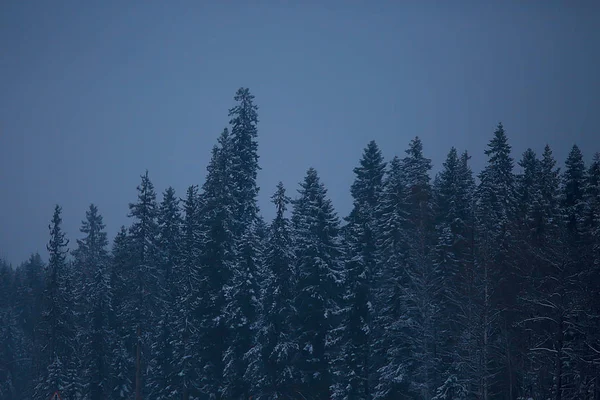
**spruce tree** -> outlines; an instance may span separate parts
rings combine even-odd
[[[132,266],[130,280],[131,287],[130,294],[126,306],[126,313],[135,330],[129,333],[135,335],[135,400],[141,400],[146,391],[145,386],[145,376],[144,372],[149,361],[152,332],[158,320],[160,284],[162,276],[158,263],[158,255],[157,242],[158,228],[157,224],[158,208],[154,187],[146,171],[137,189],[138,193],[138,201],[129,205],[130,211],[129,216],[134,219],[129,231],[129,236]]]
[[[320,180],[315,169],[309,168],[299,190],[299,198],[293,202],[292,222],[298,283],[295,305],[297,311],[295,327],[299,352],[294,365],[301,375],[298,391],[298,397],[317,398],[329,398],[332,379],[330,373],[330,363],[332,359],[333,344],[330,339],[339,322],[340,300],[344,278],[342,262],[342,250],[339,233],[339,221],[331,202],[327,197],[327,190]]]
[[[436,181],[434,190],[436,217],[435,216],[437,241],[435,248],[434,263],[437,282],[436,301],[439,308],[439,317],[436,323],[438,334],[438,351],[442,362],[440,369],[445,378],[444,383],[437,393],[446,393],[449,383],[459,385],[467,391],[472,390],[476,380],[472,375],[472,366],[476,364],[477,354],[475,343],[472,339],[475,328],[475,319],[474,272],[473,268],[474,196],[475,184],[472,172],[468,164],[469,157],[466,152],[459,156],[455,148],[451,148]]]
[[[439,310],[434,297],[439,288],[433,265],[433,255],[431,251],[434,241],[433,208],[432,189],[430,183],[431,160],[424,157],[422,141],[417,137],[410,142],[406,155],[402,162],[406,187],[407,222],[405,236],[407,240],[407,255],[406,262],[407,284],[403,289],[402,298],[405,313],[400,317],[400,321],[408,335],[406,344],[410,355],[406,359],[410,380],[410,392],[423,398],[431,397],[440,382],[437,369],[440,362],[436,347],[437,337],[435,325]]]
[[[199,389],[198,382],[201,372],[201,361],[203,355],[201,351],[200,318],[198,314],[204,293],[202,291],[204,277],[200,275],[200,250],[201,246],[200,213],[201,206],[197,186],[189,186],[183,201],[183,214],[181,235],[180,260],[174,272],[176,291],[175,325],[174,354],[174,370],[176,382],[176,387],[180,389],[183,400],[189,400],[193,393],[197,393]]]
[[[56,205],[50,227],[50,240],[47,246],[49,258],[45,279],[45,286],[42,305],[43,312],[40,328],[43,356],[41,375],[33,395],[37,398],[46,398],[58,390],[66,397],[73,397],[78,394],[78,385],[74,362],[74,344],[75,336],[74,315],[71,302],[71,293],[69,289],[69,283],[71,272],[67,263],[68,242],[62,229],[61,207]]]
[[[482,360],[480,373],[482,398],[487,399],[491,396],[492,390],[502,390],[514,395],[516,386],[512,348],[513,333],[511,330],[514,305],[520,285],[510,260],[510,253],[513,249],[510,232],[516,209],[515,179],[513,173],[513,160],[510,155],[511,149],[504,128],[500,122],[485,152],[488,158],[487,164],[479,175],[480,182],[477,191],[476,217],[477,221],[477,244],[478,250],[477,259],[482,306],[481,346]]]
[[[231,264],[227,283],[224,288],[225,300],[224,316],[228,334],[228,343],[224,355],[223,395],[230,399],[247,398],[249,394],[249,385],[243,378],[248,365],[245,355],[251,345],[252,329],[256,322],[259,294],[258,282],[262,267],[261,244],[257,232],[258,224],[258,209],[256,198],[258,191],[256,180],[258,169],[257,140],[257,125],[258,121],[257,106],[253,104],[254,97],[247,88],[240,88],[233,99],[238,103],[229,112],[231,129],[229,161],[230,165],[230,172],[226,179],[230,180],[231,193],[234,206],[232,224],[233,232],[234,256]]]
[[[406,378],[407,371],[406,360],[408,356],[406,345],[406,330],[399,321],[405,311],[402,300],[405,287],[408,283],[408,276],[406,271],[407,245],[406,227],[408,222],[407,187],[401,160],[395,156],[390,163],[384,181],[382,196],[378,208],[378,260],[380,267],[374,277],[376,284],[375,302],[376,318],[374,337],[373,354],[376,371],[376,386],[373,395],[373,399],[390,399],[399,397],[406,391],[409,383]]]
[[[334,367],[334,382],[331,398],[338,399],[370,398],[372,390],[372,360],[371,353],[374,325],[373,291],[374,281],[373,277],[377,272],[377,215],[376,211],[382,191],[385,166],[382,154],[375,142],[371,141],[364,151],[358,167],[354,168],[355,180],[351,188],[354,206],[347,220],[345,240],[347,249],[345,266],[347,277],[341,335],[340,352],[338,361]]]
[[[246,378],[251,384],[251,394],[253,399],[277,399],[294,398],[297,394],[294,389],[299,375],[293,364],[293,358],[299,350],[295,340],[294,319],[296,309],[294,304],[296,275],[294,269],[294,258],[289,221],[285,214],[290,200],[286,195],[284,186],[280,181],[276,191],[271,198],[276,208],[276,215],[271,225],[265,252],[265,263],[266,275],[261,290],[261,312],[256,324],[254,344],[247,355],[249,362]]]
[[[133,269],[130,239],[126,228],[122,225],[113,242],[110,272],[110,283],[112,295],[112,305],[113,311],[109,316],[109,322],[113,336],[111,350],[110,381],[110,399],[130,399],[134,389],[132,379],[135,375],[135,361],[134,352],[136,339],[134,321],[130,320],[130,310],[131,279],[133,275]]]
[[[85,234],[84,238],[77,240],[78,246],[74,253],[77,267],[87,271],[90,277],[84,281],[85,285],[84,291],[87,298],[87,306],[83,320],[83,352],[82,365],[85,376],[85,384],[84,399],[99,400],[109,397],[111,350],[113,336],[109,322],[109,315],[113,312],[112,305],[112,289],[110,285],[108,243],[107,235],[104,230],[105,226],[96,206],[91,204],[80,229],[81,233]]]
[[[234,190],[231,178],[231,142],[228,130],[226,128],[219,137],[218,144],[213,149],[206,180],[202,188],[200,219],[201,250],[200,265],[203,282],[202,289],[203,297],[198,309],[200,336],[203,369],[199,382],[200,390],[206,397],[219,399],[225,397],[224,364],[223,358],[229,344],[228,330],[224,313],[226,300],[224,288],[230,280],[236,258],[235,238],[234,234],[235,226],[234,212],[238,209],[233,195]]]
[[[169,187],[165,190],[162,201],[158,208],[157,223],[157,257],[156,262],[160,272],[161,281],[158,288],[160,301],[158,306],[159,314],[152,340],[152,358],[148,385],[150,397],[157,400],[168,399],[180,394],[175,386],[176,380],[174,366],[174,355],[173,342],[175,338],[175,319],[178,290],[175,273],[177,270],[180,258],[181,218],[178,199],[173,188]]]

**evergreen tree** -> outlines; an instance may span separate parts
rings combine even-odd
[[[129,205],[130,211],[129,216],[135,219],[130,229],[129,243],[131,254],[132,269],[129,283],[133,285],[126,306],[126,314],[136,332],[129,332],[135,336],[135,400],[141,400],[145,390],[145,380],[144,371],[149,360],[152,329],[158,320],[160,291],[160,284],[162,277],[157,261],[158,257],[157,240],[158,228],[157,224],[158,208],[154,187],[146,171],[138,188],[138,201]]]
[[[585,333],[586,318],[577,311],[588,305],[583,294],[590,263],[585,261],[586,249],[585,221],[587,173],[582,152],[575,144],[571,150],[565,162],[565,168],[562,178],[562,184],[561,209],[566,226],[566,246],[563,250],[567,255],[566,259],[561,267],[563,284],[561,288],[565,297],[564,301],[560,303],[561,319],[565,324],[558,324],[563,334],[559,341],[564,357],[561,368],[563,375],[560,381],[563,398],[574,398],[581,394],[578,389],[582,389],[585,385],[586,366],[575,360],[581,357],[586,351],[579,347],[585,342]]]
[[[96,206],[91,204],[80,229],[81,233],[85,234],[85,238],[77,240],[78,246],[75,252],[76,265],[89,273],[91,279],[84,281],[88,307],[85,311],[83,330],[83,352],[82,365],[85,376],[85,382],[84,399],[97,400],[105,399],[109,394],[109,386],[110,376],[109,367],[112,356],[111,349],[113,335],[110,329],[109,316],[113,311],[111,301],[112,289],[110,285],[108,243],[107,235],[104,231],[105,226]]]
[[[297,296],[295,303],[297,320],[296,324],[297,340],[300,352],[296,359],[294,367],[302,374],[297,396],[309,398],[329,398],[331,381],[330,366],[334,344],[330,339],[339,321],[340,296],[344,277],[341,263],[343,254],[339,234],[339,220],[327,195],[327,190],[320,180],[315,169],[310,168],[299,190],[299,198],[293,202],[293,211],[292,218],[296,265],[298,276]]]
[[[254,96],[245,88],[239,88],[234,98],[238,104],[229,111],[231,129],[230,146],[230,174],[226,177],[229,181],[234,204],[232,226],[234,253],[233,261],[230,265],[229,278],[224,288],[225,301],[224,316],[228,334],[227,348],[224,355],[223,395],[229,399],[246,398],[250,395],[248,383],[243,379],[248,363],[244,356],[251,346],[252,328],[256,322],[258,303],[258,281],[261,268],[261,255],[260,240],[257,233],[258,209],[256,198],[258,191],[256,180],[258,169],[257,138],[257,107],[253,103]]]
[[[440,371],[448,377],[442,387],[436,393],[446,393],[446,389],[450,383],[459,385],[468,392],[473,390],[476,379],[473,375],[473,368],[476,363],[477,351],[473,333],[475,329],[476,300],[474,286],[473,254],[474,212],[474,196],[475,184],[472,172],[468,164],[469,156],[465,151],[460,157],[454,147],[448,154],[442,170],[438,176],[434,187],[436,211],[436,225],[437,243],[435,247],[434,263],[438,287],[436,294],[436,302],[439,308],[439,317],[436,323],[438,334],[438,352],[442,361]]]
[[[350,190],[355,204],[347,219],[346,232],[346,268],[347,280],[341,346],[338,362],[334,367],[334,382],[332,393],[334,399],[370,398],[372,390],[372,362],[371,355],[373,324],[373,278],[377,268],[377,220],[376,209],[381,196],[385,166],[381,152],[375,142],[371,141],[365,149],[359,166],[354,169],[356,178]]]
[[[49,260],[46,273],[44,295],[42,304],[43,310],[40,330],[42,337],[43,365],[46,369],[41,371],[41,375],[33,395],[37,398],[47,398],[58,389],[66,397],[75,397],[79,389],[74,364],[74,342],[75,336],[74,315],[71,302],[71,293],[69,289],[70,271],[66,260],[68,242],[62,229],[61,207],[56,205],[50,227],[50,240],[47,246],[49,254]]]
[[[175,322],[176,338],[174,342],[174,367],[176,386],[180,389],[183,400],[188,400],[192,394],[199,390],[197,383],[201,373],[200,363],[202,356],[201,343],[198,339],[200,335],[199,316],[197,312],[201,306],[203,293],[200,291],[203,286],[204,277],[200,275],[200,250],[201,246],[200,213],[201,206],[197,186],[190,186],[187,191],[183,206],[184,213],[182,223],[180,254],[180,262],[176,264],[175,274],[176,295]]]
[[[158,306],[159,312],[159,318],[157,322],[152,344],[152,357],[150,373],[148,380],[149,392],[151,397],[158,400],[169,399],[178,394],[175,384],[174,355],[173,342],[175,338],[175,326],[176,302],[178,293],[175,275],[180,259],[181,218],[178,199],[173,188],[169,187],[163,194],[163,200],[158,208],[157,264],[160,269],[161,281],[158,294],[160,301]]]
[[[480,395],[487,400],[494,390],[504,390],[510,394],[511,398],[515,396],[516,382],[514,378],[514,359],[511,327],[513,322],[511,313],[520,287],[520,283],[510,262],[511,242],[510,229],[516,211],[515,179],[513,173],[513,160],[510,155],[511,149],[503,127],[500,122],[485,152],[489,160],[479,176],[480,183],[477,189],[477,204],[476,208],[477,228],[477,263],[480,291],[482,295],[481,351],[482,357],[480,375],[481,382]]]
[[[409,352],[406,361],[411,384],[410,391],[415,395],[424,398],[430,398],[440,382],[437,369],[440,362],[436,347],[437,335],[434,325],[438,316],[439,308],[435,300],[435,293],[439,290],[433,266],[433,255],[431,251],[434,242],[433,205],[429,174],[431,167],[431,161],[423,156],[422,142],[417,136],[410,144],[406,151],[407,155],[402,161],[402,165],[406,187],[407,222],[406,226],[407,252],[406,264],[407,284],[403,289],[402,298],[404,313],[399,319],[408,334],[406,344]]]
[[[223,358],[229,344],[228,331],[224,311],[226,306],[225,287],[230,281],[234,264],[236,260],[234,212],[238,209],[235,201],[231,178],[231,140],[227,129],[219,136],[218,145],[213,148],[212,157],[207,168],[208,172],[201,196],[200,227],[202,241],[201,245],[200,274],[203,278],[202,293],[202,301],[198,308],[200,336],[203,369],[200,379],[200,391],[210,398],[225,398],[224,363]]]
[[[253,103],[254,97],[247,88],[239,88],[234,98],[237,103],[229,112],[231,128],[231,147],[230,160],[232,172],[231,176],[232,180],[233,195],[237,201],[235,212],[236,228],[236,235],[241,235],[249,223],[253,223],[258,215],[258,208],[256,202],[256,197],[258,193],[258,188],[256,182],[257,174],[259,169],[257,149],[258,149],[257,139],[258,107]]]
[[[293,268],[294,258],[291,239],[290,224],[285,215],[290,200],[286,195],[283,185],[280,181],[272,198],[276,208],[276,215],[271,225],[269,239],[266,249],[265,264],[267,272],[261,292],[261,313],[258,319],[254,345],[247,355],[249,363],[246,379],[252,384],[252,399],[279,399],[294,398],[297,394],[294,389],[298,374],[293,365],[292,360],[299,350],[295,341],[294,320],[296,309],[294,304],[296,275]]]
[[[374,399],[391,399],[400,397],[406,390],[408,383],[406,376],[406,359],[408,355],[405,344],[406,330],[399,320],[405,311],[402,303],[403,289],[408,285],[408,277],[406,272],[407,244],[406,226],[408,217],[407,192],[406,180],[401,160],[395,156],[390,163],[384,180],[383,191],[377,212],[378,216],[378,259],[380,266],[374,277],[376,283],[375,310],[377,310],[374,337],[373,355],[377,371],[377,383],[373,395]]]
[[[114,240],[112,250],[112,259],[110,271],[110,284],[112,295],[112,307],[113,311],[109,316],[109,322],[113,336],[111,343],[110,385],[110,399],[130,399],[133,389],[133,383],[131,378],[135,375],[135,362],[134,353],[136,336],[134,321],[129,320],[130,312],[129,304],[131,287],[131,279],[133,275],[133,269],[130,241],[126,228],[122,225]]]

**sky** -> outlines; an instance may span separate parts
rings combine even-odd
[[[309,166],[317,169],[341,218],[349,212],[352,202],[349,192],[354,169],[368,141],[376,140],[388,161],[395,155],[403,156],[410,140],[418,135],[423,140],[425,155],[433,160],[435,174],[451,146],[471,152],[473,169],[477,172],[485,165],[484,150],[498,122],[503,122],[516,159],[529,146],[539,153],[548,142],[561,164],[574,142],[581,147],[588,161],[600,147],[600,1],[373,1],[141,1],[32,1],[2,0],[0,8],[0,256],[17,265],[37,250],[45,259],[49,224],[55,204],[63,206],[64,230],[73,245],[90,202],[97,204],[112,238],[121,225],[129,225],[128,204],[136,200],[136,188],[146,168],[159,193],[172,185],[182,198],[189,184],[202,184],[213,145],[227,122],[236,89],[249,87],[259,108],[260,207],[267,221],[275,214],[268,199],[281,179],[293,197]]]

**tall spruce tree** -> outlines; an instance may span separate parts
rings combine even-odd
[[[436,217],[435,216],[437,241],[434,258],[435,271],[438,287],[436,293],[436,302],[439,309],[439,317],[436,322],[436,328],[438,332],[438,353],[442,363],[440,369],[445,383],[438,392],[445,393],[453,385],[458,385],[468,393],[473,391],[476,379],[473,375],[473,369],[477,359],[476,343],[473,339],[475,327],[476,301],[474,286],[473,254],[474,248],[473,238],[474,228],[474,196],[475,184],[472,172],[468,164],[469,156],[465,151],[460,157],[454,147],[449,153],[437,178],[434,190]]]
[[[330,339],[334,331],[338,327],[342,286],[344,279],[342,260],[343,255],[339,233],[340,229],[339,220],[331,202],[327,197],[327,190],[320,180],[315,169],[309,168],[299,190],[299,198],[293,201],[292,225],[295,248],[296,269],[298,274],[297,296],[295,300],[297,341],[300,353],[295,359],[294,367],[298,369],[301,375],[297,396],[316,399],[329,398],[332,379],[330,373],[330,365],[334,343]]]
[[[233,262],[230,266],[229,278],[224,289],[226,301],[224,311],[225,324],[229,330],[227,348],[223,356],[225,361],[223,380],[225,397],[233,399],[246,398],[250,395],[248,382],[243,379],[248,365],[245,355],[251,346],[252,328],[256,320],[259,294],[258,281],[261,268],[261,243],[257,233],[258,209],[256,198],[258,191],[256,180],[258,169],[257,140],[257,125],[258,121],[257,106],[253,104],[254,97],[247,88],[240,88],[233,99],[238,103],[229,111],[231,131],[230,173],[227,178],[231,180],[232,197],[234,202],[232,227],[235,250]]]
[[[431,251],[434,242],[432,189],[430,183],[431,160],[424,157],[422,141],[417,137],[410,142],[406,155],[402,162],[406,187],[407,222],[405,236],[407,240],[407,255],[406,262],[407,284],[403,289],[402,300],[405,311],[400,320],[408,334],[407,343],[409,354],[407,361],[408,373],[411,382],[410,392],[423,398],[431,397],[440,382],[438,367],[440,361],[436,346],[437,336],[435,325],[439,310],[435,300],[435,293],[439,290],[433,266],[433,255]]]
[[[512,399],[516,394],[516,386],[514,366],[513,340],[514,336],[512,330],[514,304],[521,284],[518,279],[510,259],[510,254],[513,249],[510,231],[516,210],[515,179],[513,173],[513,160],[510,155],[511,148],[501,122],[496,129],[485,153],[488,157],[488,162],[479,175],[480,183],[477,189],[477,243],[478,249],[477,260],[482,301],[481,350],[482,354],[481,371],[481,398],[488,399],[495,390],[507,392]]]
[[[175,301],[177,305],[174,309],[175,322],[174,359],[175,386],[181,391],[182,400],[189,400],[191,396],[198,393],[199,387],[197,383],[201,373],[201,363],[202,357],[200,337],[202,339],[199,322],[200,318],[198,312],[201,306],[203,282],[204,277],[200,275],[200,250],[201,246],[200,213],[201,206],[197,186],[189,186],[183,201],[183,213],[181,236],[180,259],[174,272],[174,284],[177,289]]]
[[[109,315],[113,312],[112,305],[112,289],[110,285],[108,243],[107,235],[104,229],[103,219],[95,205],[91,204],[86,214],[86,218],[82,223],[80,230],[85,236],[77,241],[78,246],[75,252],[75,265],[89,273],[89,278],[84,281],[87,307],[83,320],[83,350],[82,365],[85,377],[84,399],[99,400],[104,399],[110,395],[110,373],[109,369],[112,356],[111,348],[113,336],[109,322]]]
[[[168,399],[180,395],[176,384],[174,352],[173,345],[175,338],[175,321],[177,289],[175,273],[177,270],[180,259],[181,219],[179,201],[173,188],[169,186],[163,194],[163,199],[158,208],[157,221],[157,255],[156,262],[160,272],[160,282],[157,294],[160,300],[158,305],[159,315],[153,334],[151,350],[152,357],[150,372],[148,379],[149,397],[159,400]]]
[[[376,320],[374,334],[373,356],[376,370],[376,383],[373,399],[391,399],[400,397],[406,392],[408,385],[406,360],[408,356],[406,345],[406,329],[399,321],[405,310],[402,301],[404,290],[408,283],[406,268],[407,250],[407,239],[406,230],[408,215],[406,180],[401,160],[395,156],[390,163],[384,181],[382,196],[378,208],[378,260],[380,267],[374,276],[376,284],[375,299]]]
[[[160,286],[162,275],[158,263],[158,253],[157,242],[158,228],[157,224],[158,208],[154,187],[147,172],[141,176],[141,184],[137,187],[138,195],[137,202],[129,205],[130,211],[129,216],[134,219],[129,231],[129,242],[132,266],[130,280],[132,286],[126,307],[126,314],[136,331],[130,333],[135,336],[135,400],[141,400],[146,392],[145,372],[150,358],[150,348],[153,330],[158,320],[160,292]]]
[[[339,399],[370,398],[372,392],[373,378],[371,350],[373,341],[374,319],[373,296],[374,276],[377,272],[377,207],[382,192],[385,163],[376,142],[371,141],[364,150],[359,166],[354,168],[355,180],[351,188],[354,206],[347,220],[345,239],[347,249],[345,266],[347,281],[345,289],[344,310],[342,322],[340,350],[338,360],[334,367],[334,384],[332,390],[332,398]]]
[[[200,391],[204,396],[217,399],[226,398],[224,375],[225,364],[223,358],[229,344],[228,330],[224,311],[227,303],[224,289],[230,281],[234,263],[236,259],[234,215],[237,208],[231,176],[232,148],[229,133],[226,128],[220,136],[217,145],[213,148],[211,160],[207,168],[208,172],[201,195],[200,228],[201,241],[200,274],[203,278],[202,293],[202,301],[198,307],[199,325],[199,342],[202,346],[201,352],[203,368],[199,383]]]
[[[246,378],[251,384],[251,394],[253,399],[283,399],[296,397],[295,384],[299,376],[293,364],[293,357],[298,353],[298,346],[295,340],[294,319],[296,309],[294,304],[296,275],[294,269],[294,258],[289,221],[285,214],[290,200],[286,195],[284,186],[280,181],[275,192],[271,199],[276,209],[276,215],[270,227],[269,239],[265,252],[265,263],[266,275],[261,288],[261,312],[256,324],[255,341],[247,356],[249,363]]]
[[[56,391],[60,391],[63,396],[70,398],[78,395],[79,387],[76,373],[75,352],[75,318],[71,302],[70,281],[72,276],[67,260],[68,242],[62,229],[61,207],[56,205],[50,227],[50,240],[47,246],[49,258],[45,279],[45,286],[42,307],[43,311],[40,328],[43,356],[43,369],[34,394],[35,398],[46,398]]]

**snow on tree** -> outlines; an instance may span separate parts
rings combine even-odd
[[[141,400],[146,391],[145,372],[150,359],[150,347],[152,339],[152,330],[158,321],[160,290],[162,275],[157,262],[158,258],[157,240],[158,230],[158,208],[154,187],[146,170],[137,189],[138,193],[137,202],[129,205],[130,211],[129,216],[134,219],[129,231],[129,240],[132,268],[129,282],[132,286],[125,307],[127,317],[135,331],[129,333],[135,335],[135,400]]]
[[[79,388],[78,375],[75,369],[77,365],[77,359],[75,355],[75,317],[71,300],[72,294],[70,284],[72,273],[67,262],[68,242],[62,228],[61,207],[56,205],[50,227],[50,240],[47,246],[49,258],[45,276],[45,286],[42,304],[42,318],[39,330],[42,343],[41,350],[43,354],[41,360],[42,371],[35,389],[34,398],[45,398],[58,389],[70,397],[75,397],[78,393]]]
[[[260,314],[256,322],[255,339],[252,347],[245,357],[250,361],[244,378],[251,384],[251,394],[253,399],[284,399],[296,395],[293,388],[298,378],[298,373],[293,364],[293,357],[298,353],[298,346],[295,340],[294,319],[296,309],[294,304],[296,275],[294,269],[294,258],[289,221],[285,215],[290,199],[286,196],[285,189],[280,181],[275,192],[271,199],[276,208],[276,215],[271,225],[265,252],[265,277],[261,290],[261,303]]]
[[[347,250],[345,254],[345,267],[347,278],[345,289],[341,327],[339,328],[340,336],[339,353],[333,369],[332,399],[368,398],[371,394],[373,383],[373,372],[372,347],[374,326],[373,309],[374,294],[372,289],[374,285],[374,276],[377,272],[377,207],[382,192],[385,164],[382,154],[375,142],[371,141],[364,151],[359,166],[354,169],[355,180],[351,188],[354,206],[347,220],[345,239]]]
[[[339,325],[340,300],[344,278],[342,260],[343,254],[340,242],[340,224],[331,202],[327,197],[327,190],[319,178],[315,169],[310,168],[300,186],[298,198],[293,201],[292,226],[298,284],[296,291],[295,306],[297,312],[294,327],[296,331],[296,342],[299,348],[299,354],[295,357],[294,366],[300,372],[300,380],[297,390],[299,396],[312,396],[316,398],[330,398],[331,376],[330,364],[336,344],[331,340],[336,337],[335,330]]]
[[[111,348],[113,336],[110,325],[109,317],[112,312],[112,289],[110,285],[108,242],[103,219],[95,205],[91,204],[80,229],[85,236],[77,240],[78,248],[74,251],[76,267],[81,269],[89,277],[83,281],[83,292],[86,298],[86,308],[84,312],[82,342],[83,347],[81,365],[85,376],[84,399],[97,400],[104,399],[109,395],[110,375],[109,367],[112,356]]]

